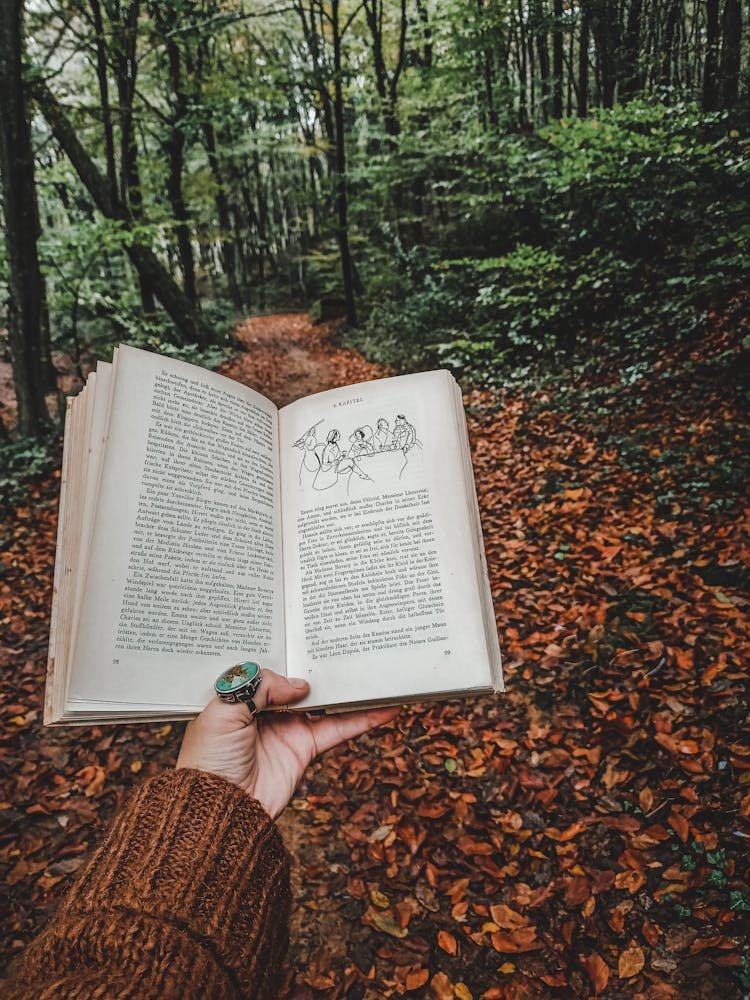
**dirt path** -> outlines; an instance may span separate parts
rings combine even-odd
[[[331,339],[336,332],[332,324],[312,324],[307,314],[292,313],[258,317],[246,320],[237,327],[234,338],[245,351],[221,369],[222,373],[257,389],[281,406],[319,391],[388,375],[383,367],[369,362],[354,352],[333,346]]]

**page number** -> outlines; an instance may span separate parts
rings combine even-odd
[[[112,661],[113,664],[119,664],[119,658],[113,658]]]
[[[451,650],[449,649],[445,649],[443,653],[444,656],[448,656],[451,655]]]

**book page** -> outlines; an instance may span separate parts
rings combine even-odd
[[[455,382],[448,372],[432,372],[370,382],[322,393],[283,408],[279,419],[287,618],[288,674],[306,677],[312,686],[308,705],[326,706],[366,701],[397,700],[452,691],[493,688],[493,668],[484,622],[485,601],[477,569],[476,511],[470,506],[465,462],[455,403]]]
[[[123,346],[117,352],[112,377],[112,399],[76,645],[66,708],[73,711],[110,707],[145,705],[199,711],[212,696],[212,683],[220,671],[238,660],[255,659],[283,673],[285,661],[276,406],[259,394],[211,371]]]

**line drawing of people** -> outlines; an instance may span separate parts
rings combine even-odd
[[[345,476],[347,483],[347,496],[349,492],[349,486],[352,474],[363,480],[372,480],[361,468],[354,457],[342,454],[339,444],[341,435],[339,429],[332,429],[327,436],[325,445],[320,456],[320,467],[313,481],[313,488],[319,491],[329,489],[337,483],[340,476]]]
[[[323,421],[321,420],[312,426],[295,442],[293,446],[302,449],[303,453],[299,471],[299,484],[302,484],[303,469],[315,475],[320,468],[320,458],[318,452],[320,447],[317,438],[317,433],[316,428]]]
[[[382,416],[377,419],[375,432],[370,424],[358,425],[349,435],[346,449],[342,448],[342,431],[336,426],[327,432],[324,443],[319,440],[318,429],[326,421],[322,419],[310,426],[292,445],[302,451],[298,477],[300,488],[307,482],[318,492],[333,488],[342,478],[346,480],[346,494],[351,495],[352,477],[371,482],[396,476],[401,481],[405,469],[410,463],[410,453],[415,449],[422,450],[422,443],[417,436],[416,428],[403,413],[398,413],[391,428],[389,420]],[[403,463],[388,459],[388,453],[402,454]],[[397,472],[394,464],[401,464]]]
[[[337,466],[342,454],[338,443],[340,439],[340,431],[334,428],[330,430],[326,438],[326,443],[320,455],[320,466],[313,481],[313,487],[317,490],[328,489],[338,481],[338,473]]]
[[[392,449],[392,439],[388,420],[382,417],[377,420],[376,431],[373,439],[373,443],[376,451],[380,452]]]
[[[351,447],[348,450],[347,455],[355,459],[363,455],[371,455],[375,452],[372,442],[372,429],[368,424],[363,427],[357,428],[350,436]]]
[[[414,445],[416,441],[416,431],[412,424],[408,422],[403,414],[398,414],[394,423],[393,436],[393,441],[396,448],[403,451],[405,455]]]
[[[394,423],[392,435],[393,446],[394,450],[400,450],[404,457],[404,462],[399,472],[399,481],[401,478],[404,470],[408,464],[408,452],[416,445],[422,447],[416,436],[416,431],[414,427],[406,418],[404,414],[398,414]]]

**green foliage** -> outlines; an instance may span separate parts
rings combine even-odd
[[[50,471],[53,463],[55,447],[57,439],[21,439],[0,443],[0,511],[25,502],[28,498],[28,485],[31,480]]]
[[[410,251],[389,299],[374,305],[361,343],[389,362],[407,365],[424,356],[492,385],[542,359],[547,363],[594,339],[635,355],[657,342],[690,336],[702,327],[704,311],[712,299],[736,288],[744,278],[750,225],[750,165],[738,133],[730,129],[726,114],[700,114],[694,106],[636,102],[586,119],[557,122],[530,136],[502,135],[483,161],[484,193],[479,192],[476,150],[466,152],[468,164],[460,184],[452,179],[456,163],[443,181],[433,178],[448,217],[440,246]],[[455,259],[450,246],[469,241],[468,231],[474,232],[474,253]],[[421,268],[414,262],[418,252],[423,255]],[[439,173],[446,163],[432,163]]]

